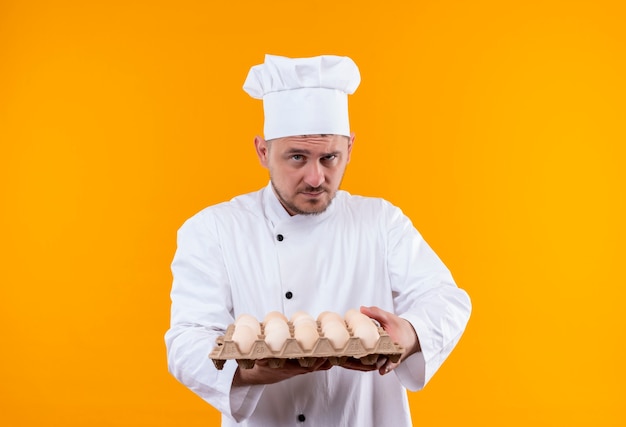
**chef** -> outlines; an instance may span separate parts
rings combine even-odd
[[[266,55],[264,63],[251,68],[244,85],[245,92],[264,102],[264,136],[253,139],[259,161],[269,172],[270,182],[260,190],[205,209],[188,219],[178,231],[177,250],[172,263],[171,325],[165,336],[169,370],[178,380],[222,413],[222,426],[412,426],[406,390],[421,390],[458,343],[472,310],[468,295],[456,285],[449,271],[399,208],[382,199],[352,195],[338,189],[356,139],[349,126],[348,97],[360,84],[360,72],[351,58],[329,55],[307,58],[290,58]],[[226,362],[222,370],[217,370],[208,356],[217,339],[240,314],[250,314],[260,320],[274,310],[288,317],[301,310],[315,317],[326,310],[342,314],[353,308],[376,320],[405,351],[397,363],[382,357],[375,366],[367,366],[354,359],[342,366],[332,366],[325,358],[305,369],[293,360],[281,368],[271,368],[262,360],[251,369],[241,369],[233,359]]]

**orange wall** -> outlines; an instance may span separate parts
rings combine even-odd
[[[363,83],[351,100],[352,124],[358,138],[343,188],[355,193],[382,196],[402,207],[473,297],[474,312],[467,331],[455,353],[424,391],[410,395],[414,416],[423,425],[521,426],[625,426],[625,281],[623,268],[626,206],[626,40],[625,11],[622,1],[389,1],[250,1],[228,2],[190,1],[4,1],[0,1],[0,223],[2,228],[0,302],[2,333],[0,360],[0,424],[8,426],[204,426],[218,424],[218,414],[167,374],[163,338],[169,319],[170,262],[175,248],[175,232],[184,220],[203,207],[263,186],[268,178],[254,156],[252,139],[262,128],[261,105],[240,89],[250,66],[262,62],[264,53],[298,56],[332,53],[352,56],[361,68]]]

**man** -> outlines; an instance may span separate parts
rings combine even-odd
[[[205,209],[188,220],[179,231],[177,251],[172,264],[173,277],[171,327],[166,335],[170,373],[222,413],[222,425],[277,426],[305,424],[315,426],[411,426],[406,389],[420,390],[445,360],[462,335],[471,310],[469,296],[455,285],[450,273],[401,211],[382,199],[353,196],[338,189],[355,142],[348,121],[347,94],[353,94],[360,82],[359,70],[348,57],[326,56],[293,59],[267,55],[264,63],[252,68],[243,87],[250,95],[263,100],[265,114],[264,137],[253,140],[261,164],[269,170],[270,184],[260,190]],[[270,368],[265,361],[258,361],[252,369],[240,369],[235,361],[229,361],[218,371],[208,357],[217,337],[241,314],[251,314],[261,321],[270,311],[280,311],[288,317],[301,310],[315,317],[325,310],[341,314],[359,306],[363,313],[379,322],[395,342],[406,349],[397,364],[383,358],[374,366],[365,366],[356,359],[338,367],[321,358],[309,369],[292,360],[282,368]]]

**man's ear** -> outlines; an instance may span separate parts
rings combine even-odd
[[[356,136],[354,132],[352,132],[349,137],[348,146],[348,153],[347,162],[349,162],[352,149],[355,139]]]
[[[254,141],[255,149],[260,162],[265,168],[268,168],[268,162],[269,150],[267,142],[259,136],[255,136]]]

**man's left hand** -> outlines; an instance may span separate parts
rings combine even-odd
[[[400,346],[404,348],[404,352],[398,362],[394,363],[386,358],[381,358],[377,364],[378,369],[380,374],[383,375],[395,369],[404,359],[417,352],[421,351],[418,337],[412,325],[406,320],[390,312],[386,311],[374,306],[369,307],[361,306],[360,312],[377,321],[380,325],[389,335],[392,340]]]

